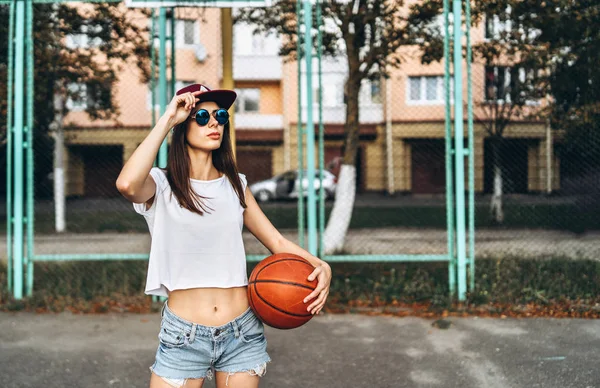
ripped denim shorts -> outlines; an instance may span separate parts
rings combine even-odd
[[[150,367],[151,371],[174,387],[181,387],[187,379],[212,378],[214,371],[228,372],[228,377],[232,374],[240,372],[247,372],[254,375],[262,376],[266,371],[266,364],[271,360],[266,350],[267,342],[264,333],[263,323],[258,319],[250,308],[242,314],[228,323],[221,326],[204,326],[187,321],[177,316],[170,310],[165,302],[161,314],[162,318],[159,336],[159,343],[154,364]]]

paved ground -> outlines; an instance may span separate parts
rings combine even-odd
[[[266,388],[301,387],[362,387],[535,388],[583,388],[600,387],[600,321],[591,320],[450,318],[452,325],[446,330],[433,327],[432,321],[418,318],[402,318],[348,315],[324,315],[316,317],[302,328],[286,331],[267,328],[268,348],[273,360],[260,387]],[[152,363],[157,344],[158,314],[146,315],[123,314],[76,316],[66,313],[55,315],[37,315],[30,313],[2,313],[0,317],[0,385],[5,388],[30,387],[87,387],[148,387],[149,377],[148,366]],[[211,381],[204,387],[215,387]]]
[[[476,235],[476,254],[478,258],[515,256],[527,258],[552,257],[566,257],[574,259],[589,259],[600,260],[600,230],[580,236],[564,231],[520,229],[503,230],[478,228]],[[447,239],[445,230],[414,228],[382,228],[380,229],[356,229],[350,230],[346,239],[345,254],[443,254],[447,252]],[[90,234],[68,233],[63,235],[45,235],[37,234],[35,240],[35,254],[48,254],[71,253],[79,254],[94,253],[148,253],[150,241],[149,233],[129,234],[108,233]],[[439,195],[408,196],[404,195],[387,196],[375,193],[358,194],[355,206],[374,206],[394,208],[412,206],[445,206],[444,197]],[[70,210],[86,212],[91,208],[99,208],[103,207],[131,212],[131,204],[122,197],[95,199],[70,199],[68,205]],[[572,203],[575,197],[521,195],[506,195],[505,203],[531,204]],[[267,250],[249,233],[244,233],[247,254],[268,254]],[[36,202],[36,213],[53,212],[53,205],[51,200],[41,200]],[[296,207],[295,201],[287,201],[260,205],[264,207]],[[1,239],[0,244],[0,260],[6,260],[6,239]],[[297,240],[297,233],[292,230],[282,230],[284,234],[292,240]],[[485,204],[489,203],[489,196],[477,196],[476,203]],[[0,200],[0,215],[5,216],[5,202]]]
[[[476,231],[476,254],[478,258],[511,256],[526,258],[563,257],[567,258],[600,260],[600,231],[592,232],[579,236],[569,232],[558,231],[518,229],[514,230],[488,230],[481,228]],[[346,239],[345,249],[348,254],[443,254],[447,252],[447,239],[445,230],[406,228],[383,228],[379,229],[351,229]],[[70,253],[74,254],[93,253],[148,253],[150,246],[150,237],[148,233],[130,234],[109,233],[91,234],[68,233],[61,235],[35,235],[35,254],[49,254]],[[250,233],[244,233],[244,243],[248,254],[268,255],[268,251]],[[1,239],[0,244],[0,260],[6,260],[6,239]],[[282,231],[290,240],[297,241],[297,231]]]

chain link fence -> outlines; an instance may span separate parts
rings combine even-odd
[[[145,221],[116,190],[115,183],[121,167],[151,130],[153,109],[158,117],[158,94],[151,96],[150,79],[157,76],[158,34],[148,9],[128,9],[124,4],[34,4],[35,108],[35,254],[146,254],[151,241]],[[529,76],[527,70],[504,63],[484,62],[476,56],[472,66],[477,258],[597,258],[600,254],[598,231],[598,174],[593,172],[600,159],[597,144],[573,137],[567,128],[551,121],[549,115],[527,115],[548,106],[546,101],[525,100],[520,114],[507,108]],[[421,254],[447,254],[445,112],[444,61],[422,64],[418,42],[401,48],[403,63],[390,71],[389,78],[375,77],[362,81],[358,96],[359,132],[355,161],[356,180],[351,222],[339,254],[354,255]],[[346,109],[348,101],[348,60],[342,48],[336,56],[322,57],[322,87],[318,89],[317,60],[313,65],[313,107],[306,107],[306,68],[279,51],[287,38],[272,31],[254,34],[254,26],[240,20],[233,28],[233,75],[238,98],[233,109],[237,161],[263,211],[286,237],[298,242],[298,187],[308,183],[298,181],[298,121],[304,122],[309,108],[318,119],[318,102],[322,102],[322,122],[324,134],[325,210],[327,223],[336,203],[341,168],[346,157]],[[175,89],[197,82],[218,90],[223,77],[220,9],[175,8],[167,25],[167,36],[175,36],[166,46],[169,66],[175,52]],[[66,295],[85,288],[90,294],[141,294],[144,287],[145,261],[66,264],[36,264],[35,287],[64,289]],[[491,16],[471,28],[474,47],[490,40],[500,24]],[[247,254],[267,256],[269,252],[245,229],[244,236]],[[1,70],[3,96],[6,92],[8,48],[3,38]],[[8,5],[0,5],[3,29],[8,25]],[[6,182],[6,152],[2,152],[0,178]],[[6,104],[3,100],[1,120],[3,136],[6,132]]]

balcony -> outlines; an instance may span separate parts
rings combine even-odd
[[[280,57],[276,55],[234,55],[233,64],[233,72],[234,80],[239,81],[270,80],[281,80],[282,76],[282,61]]]
[[[249,129],[272,130],[279,130],[283,129],[283,116],[281,115],[270,114],[244,113],[237,113],[234,117],[234,121],[236,129]]]
[[[378,124],[384,122],[383,105],[381,104],[361,104],[359,115],[360,123],[365,124]],[[323,106],[323,122],[329,124],[344,124],[346,120],[346,105],[339,105],[337,106]],[[319,115],[318,106],[314,106],[313,111],[313,119],[315,123],[318,122]],[[307,110],[304,105],[302,108],[302,120],[305,122],[307,118]]]

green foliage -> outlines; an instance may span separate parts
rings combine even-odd
[[[562,230],[577,232],[588,230],[600,230],[600,218],[593,216],[597,213],[580,211],[579,206],[590,205],[589,201],[580,204],[505,204],[507,214],[502,227]],[[355,206],[352,217],[350,229],[397,227],[446,228],[446,212],[443,206],[399,206],[393,207],[375,207]],[[121,210],[102,209],[102,211],[83,212],[67,208],[68,231],[75,233],[129,232],[148,233],[148,228],[145,220],[134,212],[125,212]],[[266,215],[278,229],[297,229],[297,210],[295,206],[269,207],[262,208]],[[54,233],[54,213],[35,214],[35,234]],[[477,204],[476,209],[476,228],[492,228],[497,226],[489,213],[485,204]],[[0,223],[0,233],[6,232],[6,223]],[[326,218],[331,213],[332,205],[326,205]]]
[[[497,303],[520,305],[527,304],[546,305],[559,301],[595,301],[600,293],[600,262],[595,261],[554,258],[534,260],[525,260],[514,257],[479,259],[476,266],[476,289],[469,297],[469,304],[482,305]],[[61,311],[66,308],[90,308],[89,303],[102,300],[107,310],[115,302],[140,304],[143,297],[147,262],[120,262],[101,262],[39,263],[35,265],[35,291],[33,297],[19,302],[11,300],[5,288],[0,293],[0,310],[15,310],[40,308]],[[331,263],[333,275],[331,286],[330,300],[337,305],[385,306],[400,303],[431,303],[433,307],[446,308],[448,304],[448,263]],[[6,286],[6,267],[0,263],[0,283]],[[249,274],[255,264],[248,264]]]
[[[135,62],[140,72],[140,81],[145,82],[149,76],[150,49],[146,35],[148,28],[133,17],[131,11],[117,3],[102,3],[98,2],[81,7],[63,3],[33,5],[34,100],[33,105],[36,176],[35,177],[37,194],[50,193],[48,175],[52,170],[51,161],[53,141],[49,134],[56,112],[53,103],[56,97],[63,101],[71,100],[77,102],[85,98],[87,102],[86,112],[91,119],[115,120],[120,112],[120,107],[115,104],[114,88],[118,79],[118,73]],[[4,150],[6,143],[8,102],[7,98],[9,5],[3,4],[0,8],[0,83],[0,144]],[[5,152],[0,151],[0,169],[5,170],[6,166]],[[85,94],[72,86],[83,83],[87,88]],[[72,45],[73,39],[87,40],[87,45]],[[65,105],[61,114],[66,115],[70,109]],[[137,11],[139,17],[148,11]]]
[[[401,62],[400,48],[408,44],[406,17],[402,11],[404,0],[360,0],[350,2],[326,1],[320,3],[323,21],[320,26],[313,20],[313,26],[321,27],[323,54],[328,55],[338,55],[346,60],[348,73],[344,89],[344,99],[346,106],[346,121],[344,139],[344,165],[355,165],[359,136],[359,93],[362,80],[378,80],[388,76],[391,69],[399,66]],[[241,11],[236,18],[236,22],[248,22],[255,26],[255,31],[266,32],[277,31],[282,37],[282,44],[279,54],[292,59],[303,56],[296,51],[299,43],[302,51],[302,37],[298,37],[298,19],[296,13],[297,2],[293,0],[278,0],[270,7],[246,9]],[[312,30],[313,47],[316,47],[317,30]],[[300,34],[305,34],[300,27]]]
[[[401,57],[397,51],[400,46],[409,43],[406,39],[406,19],[401,10],[404,4],[403,0],[361,0],[349,2],[327,1],[321,3],[323,25],[329,26],[321,29],[323,54],[334,55],[358,56],[358,51],[363,52],[362,66],[351,75],[360,80],[367,78],[377,79],[386,74],[390,67],[400,65]],[[276,32],[283,37],[280,54],[291,59],[297,59],[297,20],[295,0],[277,0],[271,7],[261,8],[242,8],[236,17],[235,21],[251,23],[257,32]],[[313,47],[317,46],[317,33],[315,29],[311,35],[313,39]],[[317,28],[316,12],[313,11],[313,27]],[[300,46],[301,54],[304,47]],[[301,6],[300,12],[304,14]]]

